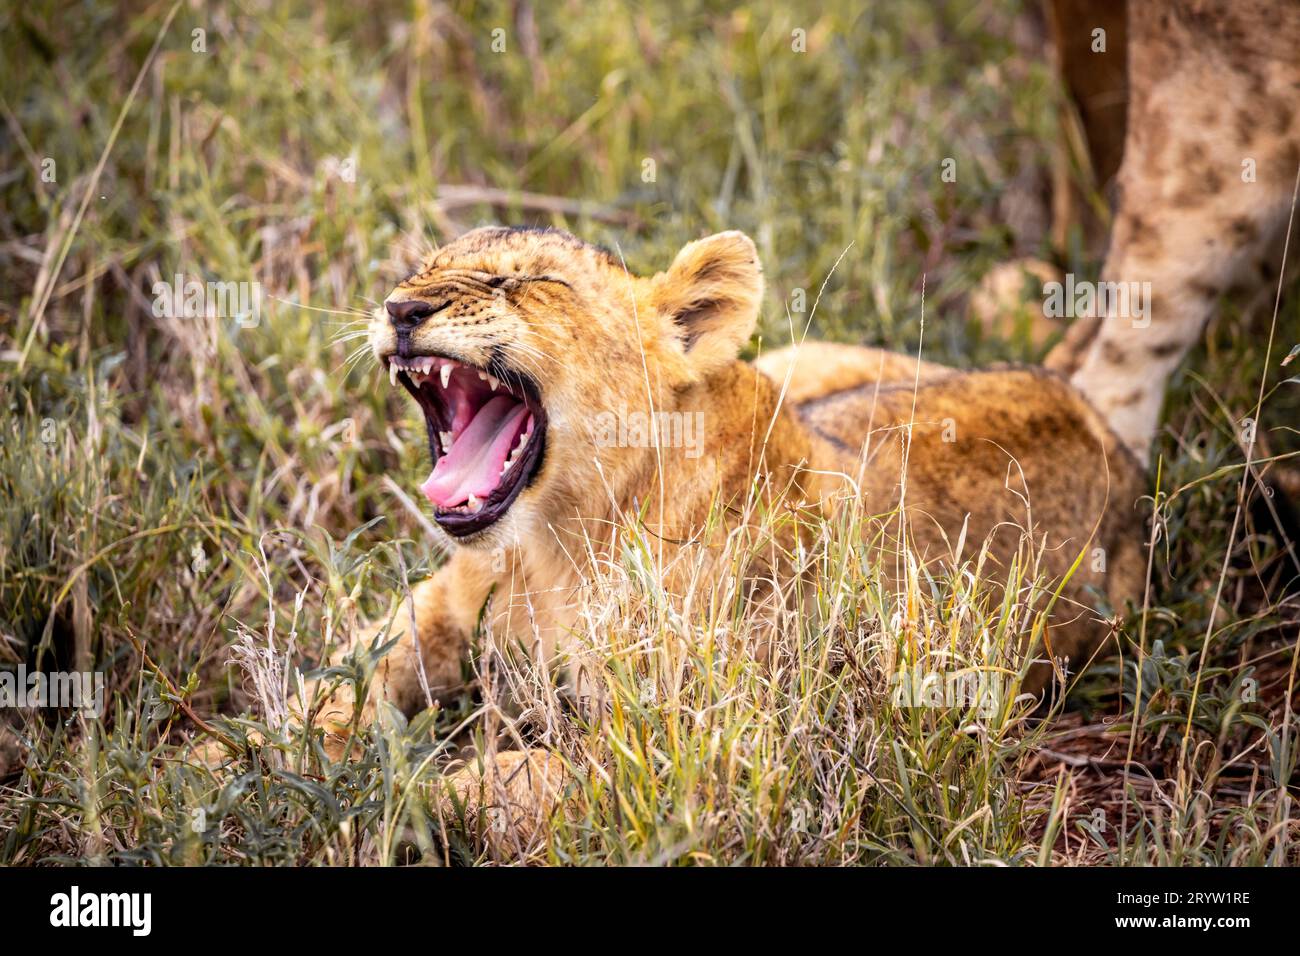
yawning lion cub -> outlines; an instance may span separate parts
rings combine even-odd
[[[471,636],[479,631],[548,659],[562,659],[591,563],[610,559],[620,529],[634,521],[664,549],[711,549],[754,513],[747,501],[790,512],[787,537],[772,544],[774,575],[800,535],[848,506],[895,518],[895,549],[904,542],[922,563],[960,563],[987,542],[1000,568],[1025,559],[1029,541],[1040,576],[1063,584],[1025,687],[1041,688],[1049,675],[1084,665],[1111,633],[1110,619],[1140,592],[1143,470],[1083,400],[1060,378],[1033,368],[963,373],[874,349],[809,343],[745,363],[738,356],[754,330],[764,287],[755,247],[745,235],[730,231],[687,244],[664,273],[635,278],[611,255],[557,230],[483,228],[446,245],[392,292],[371,326],[371,345],[382,367],[413,396],[425,415],[433,468],[421,487],[452,556],[437,574],[413,589],[414,608],[400,611],[392,625],[398,644],[378,665],[369,700],[383,697],[408,713],[458,688]],[[337,694],[317,715],[337,747],[354,705]]]

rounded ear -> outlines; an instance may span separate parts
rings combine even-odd
[[[734,360],[751,335],[756,324],[763,291],[763,279],[756,248],[751,240],[740,231],[728,231],[690,242],[683,247],[668,270],[653,278],[653,301],[657,310],[673,327],[689,364],[697,375],[703,375]]]

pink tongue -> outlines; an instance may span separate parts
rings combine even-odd
[[[447,508],[466,503],[471,494],[481,499],[486,498],[500,483],[502,468],[525,422],[530,416],[526,405],[505,396],[497,396],[482,406],[469,424],[454,441],[451,451],[437,461],[429,477],[420,489],[435,506]]]

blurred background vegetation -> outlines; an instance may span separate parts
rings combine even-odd
[[[227,648],[240,632],[272,633],[308,660],[337,621],[385,612],[390,596],[437,561],[401,491],[427,458],[415,412],[380,383],[350,334],[424,250],[485,222],[554,224],[618,251],[638,273],[662,269],[683,242],[718,229],[743,229],[757,241],[768,279],[761,342],[782,344],[809,316],[792,311],[797,289],[817,305],[811,334],[914,351],[920,344],[924,279],[926,357],[964,367],[1041,358],[1043,347],[1013,321],[992,332],[968,317],[968,296],[993,265],[1030,254],[1082,275],[1096,274],[1096,249],[1049,241],[1050,168],[1059,147],[1061,93],[1046,56],[1040,10],[1011,0],[904,0],[866,5],[669,3],[602,0],[314,4],[276,1],[34,3],[0,10],[0,394],[0,666],[39,661],[107,671],[116,712],[94,730],[48,716],[11,725],[0,745],[0,860],[26,862],[54,855],[168,860],[186,831],[161,808],[199,797],[241,817],[240,833],[283,824],[269,848],[239,849],[239,859],[341,861],[337,825],[375,796],[364,764],[345,780],[323,838],[265,792],[232,795],[195,771],[160,771],[201,715],[245,713],[251,703]],[[1277,384],[1287,370],[1263,367],[1263,329],[1228,304],[1176,384],[1159,446],[1164,532],[1155,556],[1156,595],[1145,625],[1169,656],[1138,753],[1153,768],[1172,761],[1185,723],[1225,757],[1252,747],[1251,772],[1286,781],[1293,765],[1277,710],[1287,684],[1294,613],[1278,601],[1276,543],[1264,534],[1238,534],[1203,687],[1190,693],[1241,478],[1236,423],[1251,410],[1261,375]],[[260,322],[155,317],[152,285],[178,273],[208,281],[259,281],[268,300]],[[1067,719],[1094,750],[1106,750],[1102,715],[1123,713],[1116,662],[1086,680]],[[1273,454],[1293,450],[1297,386],[1271,388],[1263,430]],[[1234,845],[1210,826],[1189,856],[1202,861],[1233,860]],[[1284,299],[1276,359],[1300,339],[1300,307]],[[1121,785],[1089,756],[1067,766],[1099,771],[1086,785],[1109,801]],[[1269,705],[1242,719],[1239,682],[1252,674]],[[1277,848],[1260,834],[1243,853],[1260,862]],[[1043,832],[1024,821],[1008,859]],[[97,820],[96,792],[117,809],[112,825]],[[121,795],[155,782],[148,806]],[[209,841],[185,859],[226,858]],[[940,178],[944,160],[955,160],[955,183]],[[885,841],[906,859],[907,834]],[[91,735],[89,756],[68,743]]]

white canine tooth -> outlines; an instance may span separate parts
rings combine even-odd
[[[440,442],[445,452],[450,451],[453,440],[452,432],[448,431],[440,431],[439,436]]]
[[[389,369],[390,371],[390,386],[395,387],[397,386],[398,367],[395,363],[390,361]]]
[[[514,458],[512,457],[504,463],[501,471],[501,475],[505,475],[507,473],[514,463]]]
[[[482,506],[482,501],[472,494],[470,494],[467,503],[468,509],[472,512],[478,512]]]
[[[499,380],[490,374],[486,374],[486,378],[490,386],[492,391],[496,391],[499,386]]]
[[[442,388],[444,389],[448,388],[452,367],[450,362],[443,364],[440,370],[440,376]]]

